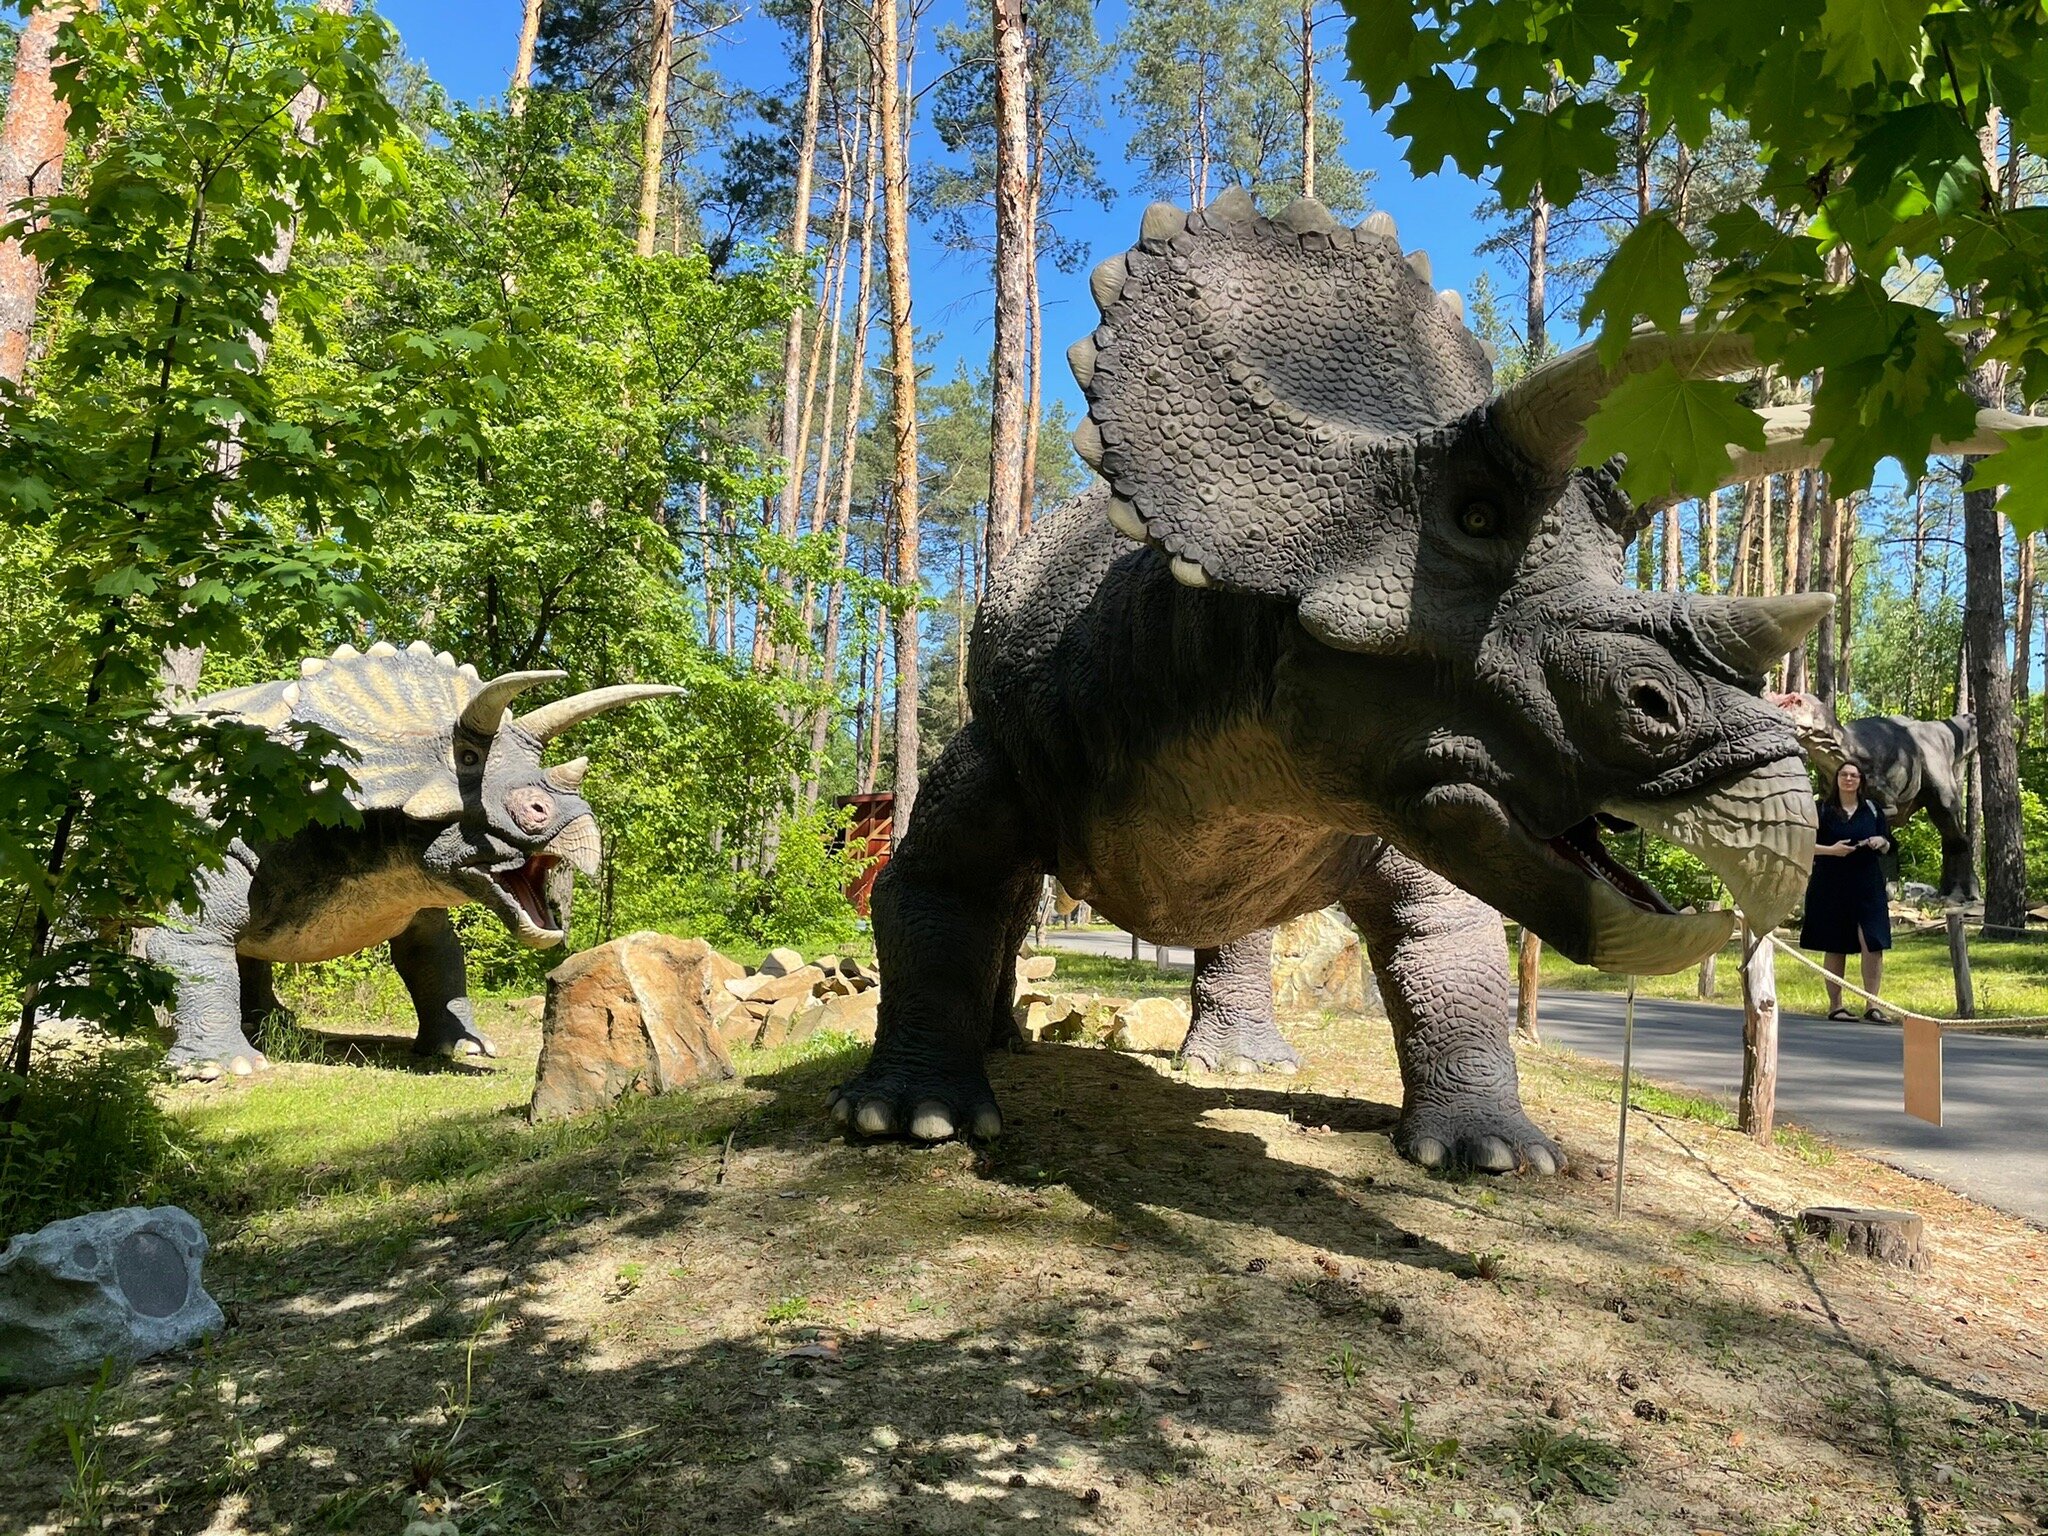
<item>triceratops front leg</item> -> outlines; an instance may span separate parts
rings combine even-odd
[[[1274,931],[1265,928],[1218,948],[1195,950],[1195,975],[1191,989],[1192,1021],[1179,1053],[1184,1061],[1215,1071],[1238,1072],[1273,1071],[1291,1073],[1299,1067],[1301,1055],[1281,1037],[1275,1017],[1271,968]]]
[[[1408,857],[1389,847],[1362,876],[1343,904],[1365,938],[1389,1013],[1403,1080],[1405,1102],[1393,1137],[1400,1153],[1421,1165],[1557,1173],[1567,1165],[1563,1150],[1528,1119],[1519,1100],[1518,1078],[1510,1036],[1511,1004],[1502,921],[1497,912]]]
[[[445,909],[429,908],[421,910],[408,926],[389,941],[393,963],[414,1004],[419,1026],[414,1049],[420,1055],[497,1055],[496,1045],[476,1029],[466,985],[466,963],[462,946]]]
[[[247,916],[251,876],[240,860],[231,857],[220,871],[201,876],[199,915],[177,914],[174,925],[152,930],[143,943],[147,959],[171,973],[175,989],[172,1013],[175,1036],[166,1061],[184,1077],[213,1078],[223,1071],[242,1076],[268,1067],[268,1061],[245,1035],[241,978],[235,936]]]
[[[1000,1006],[1007,1013],[1006,979],[1013,973],[1014,951],[1042,879],[1042,864],[1030,851],[1027,816],[1009,772],[987,746],[981,725],[973,722],[952,739],[921,790],[907,835],[875,883],[872,908],[882,985],[876,1045],[867,1068],[834,1091],[828,1104],[836,1122],[870,1135],[908,1135],[919,1140],[943,1140],[960,1133],[985,1139],[1000,1132],[1001,1118],[983,1063]]]

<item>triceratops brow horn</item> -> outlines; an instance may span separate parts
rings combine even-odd
[[[545,741],[605,711],[639,701],[679,694],[685,690],[675,685],[644,684],[619,684],[584,692],[545,705],[516,719],[515,723],[536,738]]]
[[[1802,641],[1832,608],[1836,597],[1828,592],[1764,597],[1695,596],[1686,600],[1695,630],[1713,656],[1742,675],[1755,676],[1768,672]]]
[[[1689,376],[1718,377],[1755,366],[1754,348],[1748,338],[1735,333],[1697,331],[1688,323],[1669,333],[1647,326],[1636,329],[1612,365],[1600,360],[1596,343],[1588,343],[1541,364],[1499,396],[1489,408],[1497,428],[1532,465],[1551,478],[1561,479],[1573,469],[1586,436],[1586,424],[1608,392],[1628,377],[1653,371],[1669,362]]]
[[[536,670],[507,673],[483,682],[464,707],[460,719],[462,728],[484,735],[495,734],[513,700],[522,693],[536,686],[565,679],[568,674],[558,670]]]
[[[1730,444],[1731,464],[1721,483],[1730,485],[1818,466],[1833,444],[1828,437],[1809,439],[1812,421],[1812,405],[1796,404],[1759,410],[1763,422],[1765,442],[1761,449],[1743,449]],[[2006,434],[2048,427],[2048,417],[2031,416],[1997,409],[1979,409],[1972,434],[1958,440],[1938,439],[1929,445],[1929,454],[1948,456],[1991,454],[2007,446]],[[1685,498],[1673,496],[1646,504],[1647,508],[1658,509]]]

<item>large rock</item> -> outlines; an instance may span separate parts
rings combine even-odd
[[[123,1368],[164,1352],[185,1348],[222,1330],[223,1314],[201,1284],[201,1266],[209,1245],[196,1219],[179,1207],[137,1207],[70,1218],[13,1239],[0,1254],[0,1390],[36,1388],[94,1374],[110,1356]]]
[[[660,1094],[705,1081],[732,1078],[736,1071],[712,1018],[711,996],[727,977],[716,953],[702,941],[642,931],[574,955],[548,975],[542,1044],[530,1114],[535,1122],[603,1109],[628,1093]]]
[[[788,975],[802,968],[805,964],[801,955],[797,950],[784,947],[778,947],[770,951],[763,961],[760,970],[763,974],[779,977]]]
[[[1049,954],[1040,954],[1020,958],[1016,964],[1015,975],[1018,982],[1041,982],[1049,979],[1056,973],[1057,957]]]
[[[1148,997],[1129,1002],[1115,1013],[1107,1044],[1118,1050],[1144,1052],[1175,1052],[1182,1045],[1189,1027],[1189,1014],[1185,1005],[1165,997]]]
[[[1278,1008],[1381,1015],[1384,1011],[1358,935],[1336,906],[1290,920],[1275,931],[1272,964],[1275,1003]]]

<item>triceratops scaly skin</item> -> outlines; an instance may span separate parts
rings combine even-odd
[[[1494,399],[1484,352],[1378,215],[1354,232],[1305,200],[1269,222],[1236,192],[1191,216],[1156,205],[1136,249],[1093,275],[1103,325],[1069,354],[1091,406],[1075,444],[1107,482],[1047,519],[998,574],[976,622],[969,679],[974,714],[924,783],[904,840],[873,890],[884,999],[871,1063],[832,1097],[833,1117],[865,1134],[992,1135],[1001,1127],[982,1054],[1010,1037],[1013,962],[1045,872],[1133,932],[1199,950],[1192,1051],[1220,1028],[1240,1054],[1275,1056],[1261,929],[1340,901],[1364,931],[1392,1018],[1406,1093],[1396,1144],[1419,1162],[1554,1170],[1563,1154],[1522,1112],[1507,1032],[1508,988],[1499,907],[1573,958],[1614,970],[1677,970],[1726,940],[1727,914],[1678,914],[1601,852],[1594,817],[1624,816],[1692,848],[1724,877],[1753,921],[1774,924],[1799,896],[1812,852],[1813,800],[1787,719],[1757,696],[1763,673],[1816,622],[1826,597],[1741,600],[1628,590],[1620,581],[1623,548],[1639,517],[1608,472],[1572,468],[1591,409],[1619,377],[1661,366],[1720,373],[1747,361],[1738,342],[1641,334],[1613,367],[1576,353]]]
[[[516,717],[508,707],[524,690],[566,677],[559,671],[516,672],[488,680],[420,641],[400,649],[382,641],[363,653],[350,646],[301,663],[299,678],[210,694],[192,707],[275,728],[291,721],[319,724],[353,750],[351,800],[363,814],[359,827],[313,827],[261,849],[235,842],[223,870],[202,878],[200,909],[148,934],[145,953],[176,978],[172,1064],[188,1071],[245,1073],[267,1065],[244,1031],[276,1008],[271,965],[328,960],[390,941],[393,961],[415,1005],[421,1053],[496,1053],[472,1021],[462,949],[446,910],[476,900],[491,908],[522,943],[541,948],[562,942],[568,926],[575,869],[595,874],[602,844],[591,809],[577,793],[588,767],[585,759],[543,768],[541,757],[549,739],[605,709],[682,691],[665,685],[618,685],[576,695]]]

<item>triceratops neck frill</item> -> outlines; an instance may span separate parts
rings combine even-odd
[[[1320,204],[1301,199],[1271,220],[1258,215],[1248,194],[1238,188],[1188,216],[1164,204],[1147,211],[1137,247],[1098,268],[1091,281],[1103,324],[1069,354],[1090,405],[1075,446],[1109,483],[1116,526],[1170,552],[1184,581],[1210,577],[1246,591],[1301,596],[1320,541],[1345,538],[1340,525],[1364,510],[1354,502],[1352,468],[1360,453],[1396,445],[1468,414],[1491,393],[1491,370],[1480,344],[1463,326],[1455,296],[1432,291],[1423,259],[1404,258],[1384,215],[1346,229]]]
[[[293,721],[320,726],[347,745],[356,756],[345,764],[357,787],[349,798],[362,810],[431,809],[430,820],[461,811],[452,756],[455,727],[467,704],[483,685],[476,670],[419,641],[402,649],[381,641],[363,652],[350,645],[300,663],[298,678],[210,695],[194,706],[201,711],[225,713],[272,729]]]

